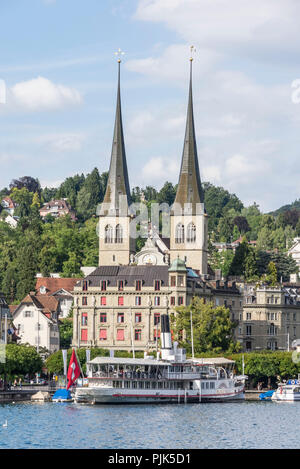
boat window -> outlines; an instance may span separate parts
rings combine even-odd
[[[137,382],[135,381],[132,382],[132,386],[135,390],[137,387]]]
[[[205,384],[203,381],[201,384],[201,389],[205,389]]]
[[[210,389],[214,389],[215,387],[215,383],[214,382],[210,382]]]
[[[140,381],[138,384],[139,389],[143,389],[144,387],[144,382]]]
[[[150,389],[150,382],[145,382],[145,387],[146,389]]]
[[[190,382],[190,390],[194,389],[193,388],[193,382]]]
[[[158,382],[157,385],[158,389],[162,389],[163,387],[163,383],[162,382]]]

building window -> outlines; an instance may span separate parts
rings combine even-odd
[[[271,324],[268,328],[268,335],[277,335],[277,327],[274,326],[274,324]]]
[[[135,299],[135,304],[136,306],[140,306],[141,304],[141,297],[140,296],[136,296]]]
[[[154,305],[156,306],[160,306],[160,298],[161,297],[157,296],[155,297],[154,298]]]
[[[142,284],[141,280],[136,280],[136,291],[141,291],[142,285]]]
[[[123,243],[123,231],[122,226],[118,224],[116,227],[116,237],[115,239],[116,243]]]
[[[142,333],[141,329],[135,329],[135,339],[136,341],[140,341],[142,337]]]
[[[246,320],[251,320],[251,313],[248,313],[247,311],[246,316]]]
[[[252,349],[252,343],[250,342],[246,342],[246,351],[251,351]]]
[[[184,285],[184,276],[180,275],[178,277],[178,285],[179,287],[183,287]]]
[[[220,305],[220,302],[219,298],[215,298],[215,305],[218,306]]]
[[[124,313],[118,313],[117,318],[117,322],[120,323],[124,323]]]
[[[293,313],[293,321],[296,321],[296,313]]]
[[[87,297],[82,297],[82,305],[87,305]]]
[[[107,330],[105,329],[100,329],[100,333],[99,338],[101,340],[107,340]]]
[[[124,341],[125,339],[124,329],[117,329],[117,340],[120,341]]]
[[[160,313],[154,313],[154,325],[158,325],[160,322]]]
[[[118,297],[118,304],[119,306],[123,306],[124,304],[124,297],[120,297],[122,296]]]
[[[154,284],[155,291],[160,291],[160,281],[159,280],[155,280],[155,286]]]
[[[101,281],[101,291],[106,291],[107,286],[107,282],[105,281]]]
[[[175,287],[176,285],[176,278],[175,276],[171,276],[170,279],[170,285],[171,287]]]
[[[139,323],[142,322],[142,314],[140,313],[135,313],[135,323]]]
[[[187,227],[187,242],[194,243],[196,242],[196,227],[191,221]]]
[[[176,227],[175,232],[175,243],[180,244],[184,243],[184,228],[183,224],[179,223]]]
[[[100,313],[100,322],[102,323],[106,323],[107,321],[107,313],[103,312],[105,313]]]
[[[175,305],[175,298],[173,295],[170,299],[170,303],[172,307],[173,306]]]
[[[81,329],[81,341],[83,342],[87,342],[88,338],[88,330],[86,329]]]
[[[118,283],[118,289],[119,291],[123,291],[124,287],[124,282],[123,280],[119,280]]]
[[[25,311],[24,313],[24,317],[33,317],[33,315],[31,311]]]
[[[88,321],[88,317],[87,313],[82,313],[81,325],[83,326],[87,326]]]
[[[88,281],[83,281],[83,288],[82,286],[83,290],[83,291],[87,291],[88,289]]]
[[[106,298],[107,297],[103,296],[101,298],[101,304],[102,306],[106,306]]]
[[[106,244],[110,244],[113,243],[113,229],[111,225],[107,225],[105,228],[105,242]]]
[[[156,329],[154,329],[154,339],[155,341],[160,338],[160,330]]]
[[[247,325],[246,328],[246,334],[247,336],[251,336],[252,334],[252,327],[251,325]]]
[[[224,303],[224,307],[227,307],[227,300],[225,298]]]
[[[184,304],[184,298],[181,296],[179,296],[178,299],[178,304],[179,306]]]

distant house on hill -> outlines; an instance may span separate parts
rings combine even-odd
[[[60,318],[66,318],[69,313],[73,303],[73,290],[76,283],[81,279],[77,278],[61,278],[45,277],[37,278],[36,285],[36,292],[37,298],[44,296],[51,296],[55,298],[59,304],[58,312]]]
[[[34,292],[32,292],[26,296],[17,307],[12,306],[10,309],[13,315],[13,320],[17,330],[17,334],[23,344],[28,343],[33,346],[38,347],[44,347],[52,353],[59,350],[60,346],[58,321],[59,311],[59,302],[52,296],[41,295],[37,296]]]
[[[300,238],[298,237],[296,238],[294,238],[293,243],[289,250],[288,251],[288,255],[290,255],[295,261],[300,271]]]
[[[76,220],[76,216],[75,213],[67,201],[67,199],[61,199],[57,200],[52,200],[49,202],[45,203],[41,209],[39,210],[41,218],[45,218],[48,214],[55,218],[58,218],[63,216],[70,215],[71,219],[74,221]]]
[[[6,212],[10,215],[13,216],[17,205],[9,196],[7,196],[3,198],[1,202],[1,205]]]
[[[230,243],[221,242],[217,242],[213,243],[213,245],[219,252],[228,250],[232,250],[235,251],[238,246],[242,243],[244,237],[242,235],[241,237],[234,241]],[[249,241],[248,244],[255,247],[257,243],[257,241]]]

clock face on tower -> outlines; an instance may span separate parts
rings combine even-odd
[[[142,257],[144,258],[142,260],[143,264],[148,264],[155,265],[157,263],[157,259],[155,255],[153,254],[146,254],[146,255]]]

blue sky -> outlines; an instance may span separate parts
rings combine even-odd
[[[113,130],[116,95],[117,64],[114,53],[119,47],[126,52],[122,65],[122,103],[125,140],[131,186],[151,184],[158,188],[167,180],[177,183],[183,143],[189,72],[189,47],[192,43],[196,48],[194,67],[194,106],[201,179],[224,187],[237,194],[247,206],[255,200],[265,212],[300,198],[299,187],[300,162],[299,151],[300,104],[292,101],[292,82],[300,77],[300,34],[298,25],[300,3],[296,0],[139,0],[0,0],[0,46],[0,78],[6,82],[7,95],[6,104],[0,104],[0,187],[7,186],[13,178],[28,175],[39,178],[43,186],[56,186],[67,177],[79,173],[89,173],[96,165],[100,172],[108,170]]]

